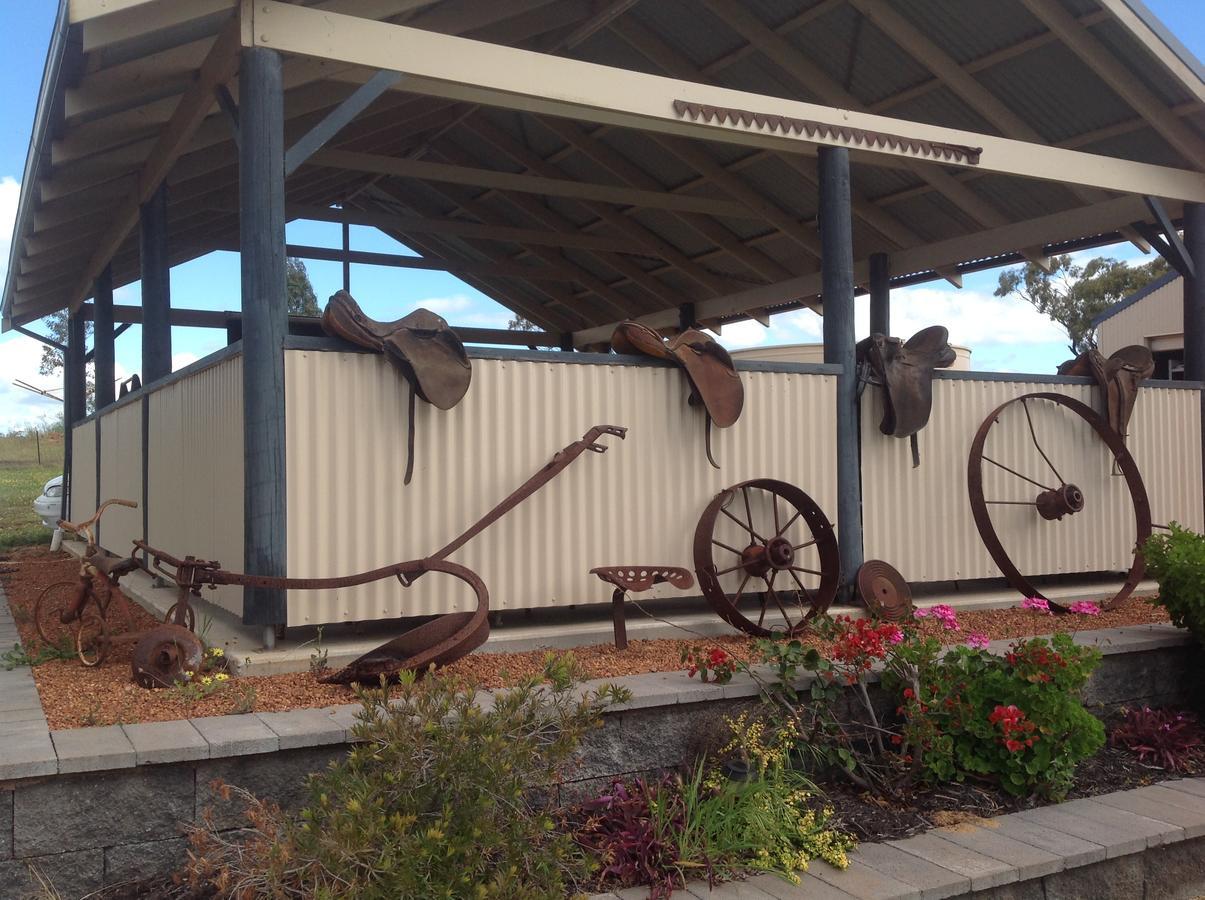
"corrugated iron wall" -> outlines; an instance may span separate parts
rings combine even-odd
[[[920,436],[921,467],[912,468],[908,441],[884,436],[877,430],[882,413],[881,392],[869,386],[862,398],[862,463],[866,558],[881,558],[896,566],[907,580],[918,582],[1000,577],[974,526],[967,491],[967,462],[973,434],[990,411],[1011,398],[1038,391],[1063,393],[1094,406],[1098,390],[1090,385],[1026,381],[941,379],[935,382],[932,419]],[[1122,479],[1112,474],[1107,450],[1087,425],[1052,403],[1031,402],[1035,434],[1066,480],[1080,485],[1086,496],[1085,511],[1058,522],[1044,522],[1030,506],[992,506],[993,519],[1000,539],[1020,569],[1028,575],[1120,570],[1129,568],[1134,533],[1132,508]],[[1203,526],[1199,394],[1196,390],[1143,387],[1130,427],[1129,445],[1144,478],[1156,524],[1174,519],[1198,529]],[[1059,484],[1033,446],[1023,409],[1014,403],[991,431],[985,451],[994,459],[1044,484]],[[987,499],[1032,500],[1038,489],[988,464],[984,480]]]
[[[78,521],[90,517],[96,508],[96,424],[94,420],[72,427],[72,462],[70,476],[70,504],[68,516],[70,521]]]
[[[1099,348],[1106,356],[1125,346],[1136,344],[1151,347],[1159,342],[1150,339],[1165,336],[1177,336],[1181,347],[1183,338],[1183,300],[1184,278],[1175,278],[1167,284],[1155,290],[1142,299],[1103,321],[1097,329],[1097,337]],[[1156,346],[1152,349],[1168,349]]]
[[[831,514],[835,506],[835,460],[831,424],[835,378],[825,375],[745,371],[746,407],[739,423],[712,436],[721,471],[711,468],[704,457],[702,413],[687,406],[685,380],[677,370],[645,366],[474,359],[473,384],[461,405],[446,412],[418,403],[415,478],[404,487],[407,386],[381,357],[364,354],[294,350],[286,353],[289,574],[297,577],[345,574],[431,553],[451,540],[595,423],[629,426],[627,441],[607,437],[607,454],[584,454],[557,479],[453,556],[485,579],[495,610],[607,601],[611,589],[586,573],[595,565],[638,563],[691,566],[691,540],[702,509],[719,488],[756,476],[776,477],[803,487]],[[471,601],[468,590],[431,575],[407,590],[390,581],[339,592],[290,592],[288,622],[295,625],[446,612]]]
[[[242,359],[236,356],[155,390],[149,397],[148,504],[148,543],[176,556],[193,555],[222,562],[229,570],[243,570],[243,444]],[[223,587],[204,593],[206,599],[242,616],[242,588]]]
[[[133,401],[107,412],[101,418],[101,499],[119,498],[133,500],[139,504],[139,509],[111,506],[103,515],[101,530],[101,545],[116,555],[129,555],[132,551],[132,541],[142,536],[142,401]]]

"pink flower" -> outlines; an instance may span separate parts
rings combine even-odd
[[[900,643],[904,640],[904,634],[898,627],[888,633],[886,638],[889,643],[894,645]]]
[[[1097,616],[1101,614],[1101,609],[1096,603],[1089,601],[1079,601],[1068,606],[1068,610],[1073,613],[1091,616]]]
[[[1023,609],[1036,611],[1042,614],[1051,614],[1048,601],[1040,597],[1026,597],[1021,605]]]
[[[974,649],[985,649],[989,646],[990,639],[984,632],[973,631],[968,633],[966,641],[966,645]]]
[[[945,604],[939,604],[932,607],[930,611],[935,618],[939,619],[946,630],[960,630],[954,609],[950,606]]]

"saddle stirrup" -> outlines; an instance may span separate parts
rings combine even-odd
[[[910,436],[909,435],[912,459],[912,468],[920,468],[920,455],[918,439],[918,434],[914,432]]]
[[[410,387],[408,403],[408,426],[407,449],[407,459],[403,483],[407,486],[411,481],[413,473],[414,459],[416,406],[416,389],[413,383],[410,383]]]
[[[721,469],[720,465],[716,462],[713,455],[711,443],[712,427],[712,420],[710,414],[707,414],[705,420],[705,449],[707,458],[710,464],[717,469]]]

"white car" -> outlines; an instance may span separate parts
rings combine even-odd
[[[44,485],[41,495],[36,498],[33,503],[34,512],[41,520],[44,527],[54,529],[61,515],[63,476],[59,475],[51,479]]]

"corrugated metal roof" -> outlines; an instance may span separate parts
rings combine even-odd
[[[819,264],[795,239],[777,236],[773,216],[756,211],[767,201],[810,229],[818,205],[812,180],[777,155],[731,144],[656,141],[636,131],[606,126],[592,139],[631,167],[608,166],[567,143],[563,128],[529,113],[482,108],[397,91],[379,101],[331,141],[333,148],[526,174],[533,164],[544,177],[722,201],[726,208],[750,207],[749,215],[699,213],[417,180],[308,165],[288,180],[288,203],[325,206],[355,193],[358,209],[546,232],[604,237],[630,245],[620,250],[541,242],[424,232],[397,235],[409,244],[458,261],[556,265],[557,255],[586,281],[530,283],[488,274],[472,280],[505,305],[528,308],[556,297],[563,319],[597,325],[610,320],[608,289],[640,309],[664,309],[674,295],[699,295],[703,284],[764,284],[771,273],[810,274]],[[496,5],[434,0],[405,21],[413,26],[778,97],[824,102],[848,92],[855,109],[872,104],[892,117],[985,133],[1002,131],[989,112],[940,82],[927,67],[845,0],[643,0],[569,50],[564,42],[598,7],[587,0],[510,0]],[[74,294],[180,96],[238,5],[215,11],[213,0],[145,0],[158,13],[169,9],[177,24],[157,31],[134,22],[138,34],[97,47],[93,25],[70,25],[64,0],[48,62],[24,180],[3,309],[6,328],[80,300]],[[887,0],[896,11],[1048,142],[1069,142],[1106,155],[1183,167],[1183,156],[1114,92],[1017,0]],[[943,179],[958,170],[853,153],[857,251],[900,250],[973,233],[989,222],[1020,222],[1083,205],[1087,192],[997,175]],[[238,244],[237,155],[226,120],[215,104],[167,176],[173,263]],[[1205,116],[1191,105],[1202,89],[1152,54],[1175,43],[1153,29],[1133,32],[1089,0],[1062,5],[1081,18],[1114,59],[1203,137]],[[356,87],[359,78],[286,60],[286,143],[299,137]],[[725,23],[729,1],[775,35],[823,78],[806,78],[760,44]],[[139,278],[138,239],[131,233],[112,259],[117,286]],[[390,0],[323,0],[325,7],[353,13],[388,13]],[[686,156],[706,153],[707,171],[723,170],[753,197],[703,176]],[[1015,247],[999,246],[978,255],[1005,258]],[[973,216],[959,206],[963,190],[977,210]],[[495,128],[505,150],[477,130]],[[1123,223],[1100,223],[1096,229],[1107,234]]]

